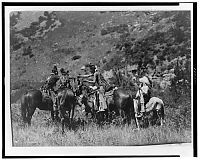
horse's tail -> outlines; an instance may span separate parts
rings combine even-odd
[[[161,107],[161,115],[164,121],[165,115],[164,106],[164,102]]]
[[[27,120],[27,112],[28,108],[27,110],[28,106],[28,101],[27,97],[28,99],[27,95],[23,95],[21,99],[21,114],[23,122],[26,122]]]

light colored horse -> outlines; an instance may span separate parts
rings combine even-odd
[[[162,126],[164,121],[164,104],[162,100],[160,98],[156,97],[152,97],[146,105],[145,108],[145,110],[147,114],[151,112],[153,112],[153,113],[153,117],[157,116],[160,121],[160,125]],[[135,99],[133,99],[134,103],[134,108],[135,112],[136,122],[139,130],[140,127],[139,122],[139,120],[136,114],[138,113],[139,100]],[[154,114],[155,112],[157,115]]]

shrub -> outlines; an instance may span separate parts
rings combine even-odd
[[[103,29],[101,31],[101,35],[104,36],[104,35],[108,34],[107,30]]]
[[[81,56],[79,55],[75,55],[77,56],[73,56],[72,59],[72,60],[76,60],[81,58]]]

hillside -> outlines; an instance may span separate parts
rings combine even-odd
[[[191,48],[190,44],[191,40],[190,33],[190,13],[186,11],[165,11],[157,12],[153,11],[135,12],[88,12],[85,11],[81,12],[14,12],[10,14],[11,18],[11,78],[11,85],[12,89],[18,89],[26,83],[36,83],[44,81],[51,71],[53,64],[58,64],[59,68],[63,67],[71,72],[72,75],[79,73],[81,66],[89,62],[97,64],[101,64],[102,71],[111,71],[116,67],[123,70],[128,66],[137,65],[139,70],[146,68],[149,74],[157,77],[156,82],[159,85],[169,86],[175,76],[179,78],[176,81],[184,79],[184,83],[190,84],[190,66]],[[175,69],[178,65],[177,75],[180,72],[178,68],[183,68],[183,72],[188,74],[183,77],[183,75],[176,76]],[[24,48],[26,48],[31,45],[32,53],[25,53]]]

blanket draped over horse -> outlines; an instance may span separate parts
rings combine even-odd
[[[155,118],[155,117],[159,118],[161,126],[162,124],[163,126],[164,116],[164,104],[162,100],[160,98],[156,97],[152,97],[146,105],[145,108],[145,110],[147,114],[151,112],[153,113],[153,118]],[[138,112],[139,102],[137,99],[134,99],[134,109],[136,112],[136,113]],[[138,125],[139,128],[139,123],[137,118],[136,117],[136,122]],[[155,114],[157,115],[154,115]]]

